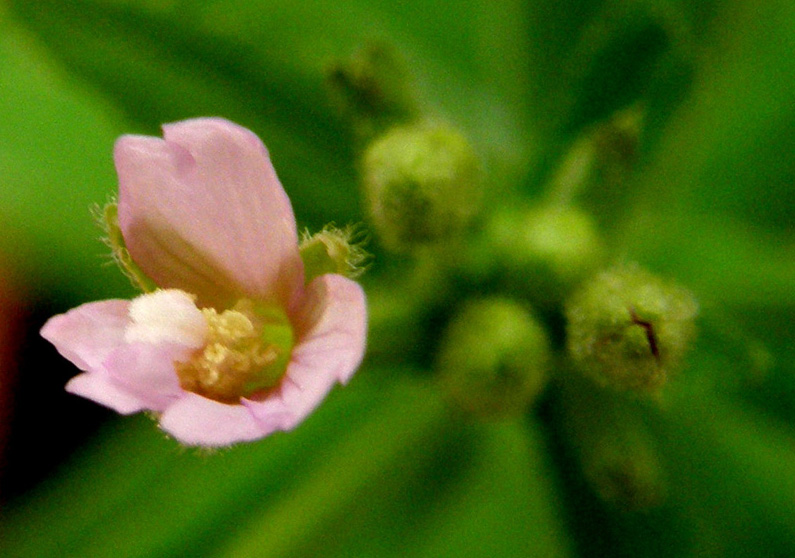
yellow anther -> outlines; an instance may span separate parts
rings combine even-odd
[[[274,386],[284,373],[292,345],[292,329],[283,313],[257,311],[249,301],[242,301],[233,309],[219,313],[213,308],[201,309],[208,325],[207,342],[190,361],[176,364],[177,371],[182,388],[222,402],[234,402],[255,392]]]

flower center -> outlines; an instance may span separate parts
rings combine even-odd
[[[278,308],[257,306],[249,300],[243,299],[232,309],[219,313],[213,308],[200,309],[207,323],[206,343],[189,361],[176,363],[176,368],[181,388],[221,402],[230,403],[276,385],[285,373],[294,342],[292,328],[284,311]]]

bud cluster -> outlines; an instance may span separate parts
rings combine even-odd
[[[575,448],[587,478],[599,496],[631,508],[656,504],[666,492],[654,445],[637,414],[637,402],[654,403],[677,371],[694,336],[697,305],[691,293],[632,264],[611,265],[608,239],[599,228],[612,219],[610,209],[622,206],[622,187],[632,170],[643,123],[642,105],[635,105],[586,130],[560,159],[559,167],[549,175],[546,197],[531,204],[519,194],[499,200],[486,197],[482,168],[474,148],[460,131],[415,111],[392,109],[420,104],[403,102],[412,95],[374,56],[364,64],[355,58],[345,74],[361,93],[375,94],[384,104],[379,115],[374,101],[359,110],[360,119],[378,122],[362,146],[359,167],[368,217],[382,248],[434,267],[433,282],[416,295],[417,304],[401,298],[406,327],[420,330],[415,337],[388,336],[395,343],[413,343],[403,352],[417,354],[416,347],[432,339],[432,364],[442,391],[456,408],[472,415],[489,418],[514,416],[527,410],[549,386],[559,408],[564,432]],[[401,352],[393,347],[381,354]]]

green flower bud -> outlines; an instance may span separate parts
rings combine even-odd
[[[566,305],[568,351],[578,368],[601,385],[639,392],[655,393],[666,383],[670,375],[675,372],[695,334],[694,318],[697,312],[697,302],[687,290],[662,280],[636,266],[622,266],[603,272],[583,285],[571,298]]]
[[[610,118],[596,127],[592,133],[592,138],[596,151],[596,170],[600,175],[602,187],[621,183],[630,172],[637,158],[644,123],[645,107],[641,104],[634,104],[627,108],[614,113]]]
[[[359,236],[356,228],[350,226],[343,229],[338,229],[328,226],[314,236],[305,231],[299,247],[300,254],[304,265],[306,283],[321,275],[329,273],[339,274],[351,278],[358,277],[364,271],[363,265],[369,256],[361,246],[362,240]]]
[[[594,153],[594,159],[588,183],[583,190],[578,202],[584,206],[593,210],[600,224],[608,225],[628,212],[634,200],[630,179],[638,161],[643,131],[644,107],[638,104],[618,112],[606,121],[596,126],[589,137]]]
[[[327,79],[332,100],[351,123],[360,140],[371,138],[391,126],[413,120],[419,111],[415,97],[402,62],[392,48],[379,42],[366,45],[348,60],[334,64],[329,70]]]
[[[447,239],[459,233],[477,211],[482,192],[480,167],[476,154],[464,136],[449,127],[426,123],[395,127],[373,142],[365,151],[362,161],[363,181],[371,219],[385,246],[397,251],[406,251],[419,246],[433,244]]]
[[[562,424],[563,432],[580,463],[584,477],[595,493],[605,501],[630,510],[644,509],[661,504],[665,498],[667,490],[664,467],[661,463],[655,441],[642,419],[642,410],[637,403],[615,393],[606,392],[585,379],[569,375],[560,385]]]
[[[625,210],[625,203],[631,199],[624,184],[632,172],[637,160],[643,127],[644,106],[640,103],[614,113],[610,118],[589,128],[573,142],[549,181],[547,198],[551,204],[570,205],[575,202],[596,212],[601,223],[610,222],[618,214]]]
[[[566,295],[585,277],[591,275],[602,261],[605,248],[589,214],[575,207],[540,206],[529,208],[511,209],[497,214],[490,222],[486,233],[491,239],[503,280],[510,282],[511,289],[518,289],[540,307],[550,307],[561,303]]]
[[[550,349],[546,332],[531,314],[518,304],[506,299],[485,299],[468,302],[449,325],[442,341],[436,364],[443,390],[454,404],[471,413],[487,417],[519,414],[536,399],[547,383]]]

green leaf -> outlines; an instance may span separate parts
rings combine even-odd
[[[345,57],[373,35],[395,43],[409,54],[410,70],[428,85],[431,95],[441,97],[467,128],[504,161],[508,158],[514,167],[524,165],[516,153],[526,148],[515,136],[523,134],[520,90],[524,74],[515,62],[521,54],[521,27],[515,18],[499,16],[484,2],[462,5],[458,13],[441,12],[438,19],[412,17],[419,3],[371,5],[353,1],[337,6],[322,2],[209,2],[168,5],[146,2],[113,3],[75,0],[70,2],[46,1],[33,7],[27,2],[12,2],[13,11],[77,74],[81,75],[126,111],[147,133],[155,133],[159,123],[193,116],[214,114],[228,117],[258,132],[270,149],[277,168],[301,220],[318,227],[331,220],[342,222],[361,218],[350,142],[340,120],[332,112],[324,87],[324,70],[334,58]],[[449,51],[438,47],[445,37],[470,37],[467,42],[454,41]],[[488,25],[496,20],[502,25],[513,25],[495,37]],[[498,87],[510,84],[505,94]]]
[[[14,271],[32,294],[57,289],[101,297],[129,290],[125,280],[110,263],[109,250],[99,241],[102,231],[94,223],[90,210],[93,205],[102,204],[116,188],[111,156],[113,142],[120,129],[118,117],[109,106],[83,88],[78,87],[54,66],[48,55],[40,49],[33,38],[5,18],[0,18],[0,58],[3,70],[0,74],[0,112],[0,181],[0,218],[3,224],[3,233],[0,237],[0,250],[9,254]]]
[[[662,208],[651,214],[646,214],[627,229],[632,238],[626,238],[627,249],[636,258],[675,277],[684,285],[693,289],[704,306],[727,305],[747,309],[757,306],[795,306],[795,291],[792,287],[795,276],[795,243],[721,213],[705,210],[697,215]]]
[[[785,156],[793,146],[792,125],[795,121],[795,89],[784,86],[781,76],[793,75],[795,64],[790,54],[795,48],[795,7],[789,1],[767,2],[762,10],[736,1],[725,8],[723,23],[702,46],[703,50],[688,98],[660,129],[660,135],[631,184],[635,197],[635,211],[619,224],[618,241],[625,253],[670,271],[708,297],[743,307],[783,304],[791,307],[795,302],[791,285],[795,279],[795,246],[791,236],[793,158]]]
[[[791,554],[795,531],[795,469],[791,466],[795,457],[791,429],[783,429],[759,415],[720,398],[705,397],[688,401],[668,411],[661,433],[671,460],[670,468],[677,490],[672,496],[684,510],[690,535],[694,542],[693,556],[747,556],[756,555],[785,556]]]
[[[552,472],[546,446],[537,425],[531,421],[524,425],[512,423],[481,425],[479,429],[483,438],[478,453],[471,456],[472,468],[459,482],[458,489],[438,504],[439,512],[426,523],[414,536],[421,551],[416,555],[425,557],[538,556],[572,556],[573,550],[562,520],[562,511],[558,506],[556,475]]]
[[[197,450],[184,450],[158,432],[153,422],[143,417],[119,419],[56,479],[14,510],[5,510],[0,536],[4,556],[73,556],[98,557],[211,555],[210,547],[229,537],[231,525],[243,525],[252,512],[274,504],[287,495],[302,489],[308,479],[348,442],[359,438],[361,430],[397,405],[410,405],[417,391],[405,385],[383,390],[356,380],[349,388],[337,390],[314,416],[293,432],[277,434],[262,441],[208,454]],[[38,536],[46,528],[47,537]]]
[[[3,557],[76,555],[81,557],[186,556],[363,556],[481,556],[487,551],[502,556],[524,556],[530,550],[550,557],[569,554],[554,499],[554,483],[537,428],[520,424],[478,425],[455,420],[433,389],[418,383],[376,381],[361,377],[349,387],[336,392],[321,409],[294,432],[207,455],[194,451],[181,451],[174,442],[164,439],[147,419],[124,418],[113,423],[106,433],[56,479],[14,509],[5,510],[2,525]],[[47,538],[38,535],[46,525]]]

